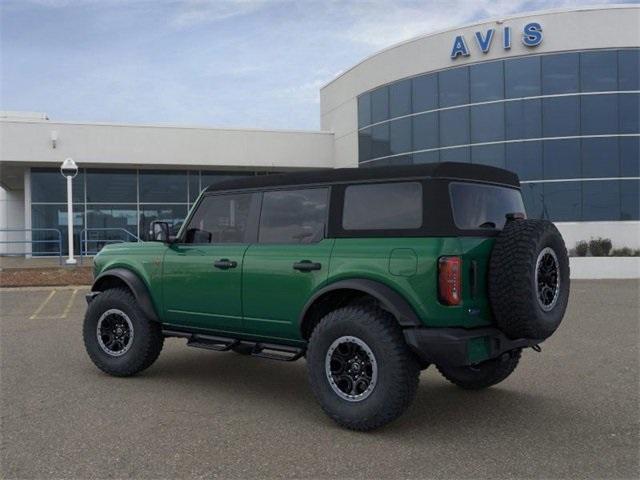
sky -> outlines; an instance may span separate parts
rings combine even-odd
[[[315,130],[319,128],[319,87],[366,57],[397,42],[419,35],[484,19],[511,15],[519,12],[589,5],[594,2],[570,0],[363,0],[357,1],[315,0],[0,0],[0,110],[45,112],[53,120]]]

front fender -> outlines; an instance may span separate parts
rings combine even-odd
[[[160,321],[152,301],[148,288],[141,278],[135,273],[130,270],[123,268],[114,268],[102,272],[95,280],[92,286],[90,296],[94,296],[99,292],[103,291],[108,285],[114,279],[124,282],[133,294],[139,306],[147,318],[154,321]]]

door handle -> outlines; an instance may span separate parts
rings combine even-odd
[[[302,260],[302,261],[294,263],[293,266],[294,269],[303,272],[307,272],[321,269],[321,264],[317,262],[312,262],[309,260]]]
[[[232,261],[228,259],[219,259],[214,262],[214,267],[220,269],[225,270],[238,267],[237,266],[237,262],[236,261]]]

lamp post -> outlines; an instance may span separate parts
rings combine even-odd
[[[72,181],[78,172],[78,167],[72,158],[66,158],[60,168],[61,174],[66,178],[67,184],[67,212],[68,234],[68,244],[69,254],[65,264],[69,265],[74,265],[78,262],[74,257],[73,234],[73,206],[72,185]]]

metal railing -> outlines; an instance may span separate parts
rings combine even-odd
[[[38,255],[43,253],[55,255],[59,257],[59,261],[62,266],[63,262],[63,258],[62,235],[60,230],[51,228],[38,228],[34,229],[0,229],[0,234],[21,232],[26,234],[28,231],[33,237],[33,233],[47,232],[55,234],[56,238],[49,239],[35,240],[33,238],[20,240],[0,240],[0,244],[31,244],[31,252],[1,252],[0,255],[6,256],[33,255]],[[33,252],[33,244],[54,244],[58,247],[57,251],[51,252]]]
[[[81,230],[80,235],[79,249],[80,263],[82,263],[84,256],[94,255],[97,254],[104,245],[116,243],[124,243],[130,241],[137,242],[141,241],[141,239],[129,231],[123,228],[86,228]],[[104,232],[116,232],[121,234],[122,238],[107,238],[111,236]],[[104,235],[104,238],[89,237],[94,232],[101,236]],[[95,244],[96,246],[95,250],[90,250],[88,246],[90,244]]]

